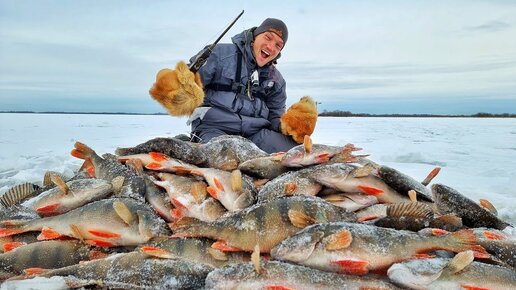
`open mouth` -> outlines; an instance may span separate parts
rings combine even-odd
[[[270,53],[264,50],[261,50],[261,54],[262,58],[266,59],[267,58],[270,56]]]

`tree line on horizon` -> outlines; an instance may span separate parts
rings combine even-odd
[[[357,113],[353,113],[349,111],[344,111],[340,110],[330,111],[324,110],[323,112],[318,114],[318,116],[325,117],[465,117],[488,118],[516,118],[516,114],[503,113],[501,114],[496,114],[481,112],[475,114],[467,115],[455,115],[447,114],[443,115],[431,114],[379,114]]]

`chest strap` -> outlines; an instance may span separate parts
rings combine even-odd
[[[245,89],[246,89],[245,85],[241,84],[240,81],[241,77],[242,59],[242,54],[238,49],[237,52],[237,67],[234,80],[231,85],[225,84],[212,83],[205,86],[205,88],[217,91],[220,91],[233,92],[241,94],[245,93]]]

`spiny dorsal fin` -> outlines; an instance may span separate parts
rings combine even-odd
[[[480,205],[484,208],[490,212],[495,215],[497,215],[497,210],[492,203],[485,199],[480,199],[479,202]]]
[[[415,190],[409,190],[408,193],[409,199],[413,202],[417,202],[417,194]]]
[[[212,248],[211,247],[207,249],[207,252],[216,260],[223,261],[227,261],[228,259],[227,255],[222,251],[214,248]]]
[[[81,232],[78,226],[74,224],[70,224],[69,226],[72,231],[72,232],[76,238],[77,237],[80,240],[84,242],[84,237]]]
[[[337,250],[347,248],[351,243],[353,239],[350,231],[346,229],[344,229],[340,231],[328,236],[324,238],[323,243],[326,244],[326,250]]]
[[[293,225],[299,228],[304,228],[308,226],[316,223],[316,222],[312,217],[308,216],[302,212],[297,210],[290,210],[289,209],[288,214],[290,220]]]
[[[260,249],[259,244],[256,244],[254,248],[254,250],[251,256],[251,260],[253,263],[256,271],[259,275],[261,273],[260,256]]]
[[[71,191],[70,190],[68,186],[60,175],[55,174],[51,174],[50,177],[51,181],[65,194],[67,194]]]
[[[113,189],[113,193],[118,194],[122,188],[125,180],[126,179],[122,176],[117,176],[111,180],[111,182]]]
[[[42,185],[45,187],[49,186],[54,185],[54,184],[51,179],[52,176],[55,175],[60,176],[64,181],[65,177],[62,174],[54,171],[49,171],[45,172]]]
[[[195,201],[197,204],[201,204],[205,199],[207,195],[207,186],[204,182],[200,181],[198,182],[194,182],[192,185],[191,189],[192,197],[193,195]]]
[[[242,174],[240,170],[236,169],[231,172],[231,187],[233,191],[238,193],[242,192],[243,187],[242,182]]]
[[[394,217],[398,217],[407,216],[412,217],[429,218],[433,218],[434,214],[430,207],[425,204],[418,202],[402,202],[404,203],[391,204],[387,206],[386,210],[387,216]]]
[[[11,188],[0,197],[0,203],[6,208],[16,205],[27,198],[31,197],[35,191],[39,189],[39,186],[31,183],[25,183],[16,185]]]
[[[474,252],[471,250],[467,250],[469,251],[464,251],[459,253],[448,263],[447,268],[454,274],[462,270],[471,263],[474,259]]]
[[[305,153],[311,153],[313,144],[312,145],[312,140],[309,135],[305,135],[304,138],[304,143],[303,141],[304,149]]]
[[[126,204],[120,201],[114,201],[113,206],[113,208],[119,217],[128,225],[132,222],[133,218],[133,216]]]
[[[437,175],[440,171],[441,168],[439,167],[435,167],[421,183],[425,186],[427,186]]]

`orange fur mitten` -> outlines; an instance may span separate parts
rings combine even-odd
[[[301,144],[303,142],[305,135],[311,136],[315,128],[318,115],[316,105],[313,99],[308,96],[304,96],[298,102],[291,105],[285,114],[281,115],[281,131],[284,135],[288,135],[292,136],[293,140]]]
[[[180,61],[174,70],[168,69],[163,69],[159,71],[156,77],[156,81],[148,93],[157,101],[173,116],[188,116],[192,114],[193,110],[199,106],[204,101],[204,93],[201,80],[199,73],[193,74],[184,62]]]

